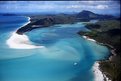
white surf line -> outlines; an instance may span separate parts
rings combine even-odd
[[[27,35],[23,34],[24,35],[20,35],[16,33],[17,30],[13,32],[11,37],[6,41],[6,43],[10,48],[19,49],[33,49],[38,48],[42,48],[45,46],[40,46],[32,45],[32,43],[29,39]],[[22,27],[28,24],[29,23],[30,23],[30,17],[28,17],[29,22],[27,23],[22,26]]]
[[[96,42],[96,40],[92,39],[87,36],[81,36],[84,38],[90,41]]]
[[[99,66],[99,62],[97,62],[99,61],[95,62],[92,69],[93,69],[94,75],[95,76],[94,81],[108,81],[112,81],[108,79],[110,78],[106,77],[106,75],[101,72],[103,71],[101,71]],[[90,41],[96,42],[96,40],[92,39],[87,36],[81,36],[84,38]]]
[[[92,69],[94,73],[95,79],[94,77],[94,81],[108,81],[112,81],[108,79],[110,78],[106,77],[106,75],[101,72],[103,71],[101,71],[99,66],[99,62],[97,62],[99,61],[95,62]]]

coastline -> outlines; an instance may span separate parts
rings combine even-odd
[[[28,18],[28,22],[25,23],[25,24],[23,24],[23,25],[16,29],[16,31],[13,31],[17,33],[17,32],[21,28],[29,24],[30,23],[32,22],[30,20],[32,19],[30,17],[27,17]],[[25,16],[26,17],[26,16]]]
[[[94,73],[95,76],[94,81],[113,81],[111,80],[107,77],[106,76],[102,71],[101,72],[99,65],[100,67],[100,61],[96,61],[93,66],[93,69],[92,69]]]
[[[80,31],[77,33],[81,36],[85,35],[86,36],[89,38],[94,39],[98,42],[95,43],[98,43],[100,45],[106,46],[109,50],[110,55],[107,58],[103,60],[99,60],[100,62],[99,61],[100,66],[99,64],[100,69],[105,76],[104,77],[106,76],[107,77],[111,80],[114,81],[121,81],[120,79],[121,71],[121,54],[120,43],[121,45],[120,39],[121,41],[120,34],[120,30],[121,32],[120,25],[120,20],[113,19],[111,20],[107,20],[99,21],[96,23],[85,24],[85,27],[90,30],[92,31],[88,32]]]
[[[93,66],[92,69],[93,72],[95,77],[94,80],[95,81],[113,81],[111,80],[110,80],[100,68],[100,62],[102,61],[96,61]],[[84,39],[97,43],[101,45],[107,46],[102,43],[97,42],[96,40],[91,38],[87,36],[82,36]],[[112,51],[115,52],[116,51],[113,51],[114,49],[109,51],[111,51],[111,54],[113,54]],[[108,57],[110,58],[109,59],[113,56],[112,55]],[[114,53],[114,54],[115,54],[116,53]]]
[[[6,42],[6,43],[10,48],[17,49],[33,49],[38,48],[42,48],[45,46],[37,46],[33,44],[32,43],[29,39],[27,35],[23,34],[22,35],[17,33],[17,30],[18,30],[23,27],[30,23],[31,23],[30,18],[29,16],[28,18],[28,22],[23,25],[19,28],[15,31],[12,32],[12,34]]]
[[[97,42],[96,40],[92,39],[87,36],[81,36],[84,38],[90,41]]]

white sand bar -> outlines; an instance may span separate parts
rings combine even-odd
[[[43,48],[45,46],[40,46],[32,45],[32,44],[27,36],[23,34],[24,35],[20,35],[14,32],[13,34],[12,32],[12,36],[6,41],[7,45],[11,48],[18,49],[30,49],[39,48]]]

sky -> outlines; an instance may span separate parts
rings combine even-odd
[[[111,14],[116,15],[118,14],[119,16],[120,12],[120,6],[119,1],[110,1],[112,0],[108,1],[110,0],[106,1],[107,0],[103,1],[0,1],[0,13],[74,13],[81,12],[83,10],[87,10],[100,14]]]

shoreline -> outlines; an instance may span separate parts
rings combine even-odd
[[[84,38],[90,41],[97,42],[97,41],[93,39],[88,37],[89,36],[81,36]]]
[[[104,81],[104,77],[102,72],[100,71],[99,67],[99,63],[100,62],[96,61],[93,66],[92,69],[92,70],[94,74],[94,81]]]
[[[6,42],[6,43],[10,48],[17,49],[33,49],[38,48],[42,48],[45,46],[37,46],[33,44],[32,43],[26,35],[20,35],[15,32],[13,32],[11,36]]]
[[[27,35],[23,34],[22,35],[17,33],[17,30],[18,30],[23,27],[30,23],[31,23],[30,18],[29,16],[28,18],[28,22],[23,25],[19,28],[15,31],[13,31],[11,36],[10,36],[8,40],[6,40],[6,44],[11,48],[16,49],[33,49],[38,48],[42,48],[45,46],[37,46],[33,44],[32,43],[29,39]]]
[[[92,69],[93,72],[95,77],[94,81],[113,81],[109,79],[101,69],[100,71],[100,62],[102,61],[96,61],[93,66]],[[104,46],[108,47],[111,53],[111,54],[108,59],[108,60],[112,59],[110,58],[116,55],[115,50],[115,48],[113,46],[106,44],[101,43],[89,37],[84,35],[85,36],[81,36],[85,39],[91,41]],[[105,59],[104,61],[106,61]]]
[[[28,17],[26,18],[28,18],[28,22],[27,22],[18,28],[14,31],[12,32],[16,32],[18,35],[17,31],[21,28],[29,24],[30,23],[31,23],[30,19],[32,18]],[[26,16],[25,15],[25,17],[26,17]]]
[[[106,76],[100,69],[100,61],[96,61],[93,66],[92,69],[95,76],[94,81],[113,81],[111,80],[107,77]]]

